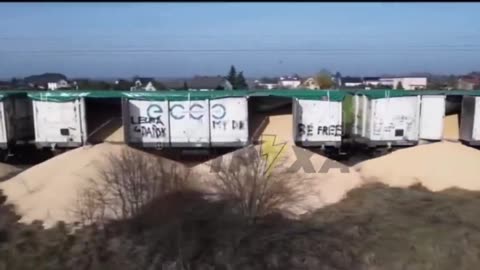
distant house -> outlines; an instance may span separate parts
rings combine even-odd
[[[395,79],[390,77],[386,77],[388,78],[380,78],[380,84],[384,86],[389,86],[393,88],[397,86],[399,84],[397,83],[396,83]]]
[[[363,84],[366,86],[377,86],[381,85],[380,81],[380,77],[364,77],[363,80]]]
[[[278,82],[279,87],[284,88],[298,88],[302,83],[301,79],[298,75],[294,75],[292,76],[288,76],[280,77],[279,81]]]
[[[457,83],[457,87],[458,89],[467,90],[471,90],[478,89],[480,86],[480,76],[475,76],[469,75],[471,76],[465,76],[460,78]]]
[[[57,90],[58,88],[58,84],[55,82],[48,82],[47,85],[47,89],[50,90]]]
[[[138,77],[134,79],[134,85],[129,89],[132,91],[155,91],[157,90],[154,85],[154,79],[152,78],[142,78]]]
[[[254,80],[254,87],[252,88],[259,89],[266,89],[270,90],[273,89],[278,88],[279,84],[278,83],[278,79],[274,78],[263,78],[259,80]]]
[[[385,78],[380,78],[380,84],[383,85],[392,87],[393,89],[397,89],[398,85],[400,85],[401,84],[404,90],[419,90],[426,89],[427,85],[427,78],[425,77],[383,77]]]
[[[363,85],[363,81],[362,78],[358,77],[343,77],[342,79],[342,83],[344,87],[360,87]]]
[[[187,87],[188,85],[189,90],[232,90],[233,88],[232,84],[224,77],[222,76],[195,76],[194,78],[186,81]]]
[[[427,77],[402,77],[401,80],[403,87],[406,90],[422,90],[426,89],[428,81]]]
[[[28,76],[29,77],[24,78],[25,83],[33,83],[38,85],[39,84],[45,84],[45,85],[49,82],[56,82],[62,80],[63,80],[67,81],[67,77],[65,75],[58,73],[44,73],[44,74]]]
[[[61,80],[54,82],[47,82],[47,88],[48,90],[52,90],[65,89],[71,87],[69,83],[66,80],[62,79]],[[41,85],[38,87],[41,88],[43,86]]]
[[[312,89],[310,90],[320,89],[320,88],[316,80],[312,77],[310,77],[303,82],[301,86],[303,88]]]
[[[25,86],[32,88],[41,89],[46,89],[53,90],[69,88],[70,85],[66,76],[62,74],[58,73],[44,73],[44,74],[28,76],[22,80]]]

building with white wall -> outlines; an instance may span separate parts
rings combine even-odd
[[[278,88],[278,83],[270,82],[263,82],[259,80],[255,80],[254,83],[254,88],[266,89],[270,90],[276,88]]]
[[[388,78],[380,78],[379,82],[381,83],[379,84],[386,86],[390,86],[394,89],[398,89],[396,88],[401,84],[404,90],[418,90],[425,89],[427,86],[427,78],[425,77],[390,77]]]
[[[307,79],[302,83],[301,87],[304,88],[312,90],[320,89],[320,88],[315,78],[311,77]]]
[[[55,90],[59,89],[66,88],[70,87],[69,83],[65,80],[60,80],[56,82],[48,82],[47,85],[47,89],[51,90]]]
[[[357,77],[343,77],[341,81],[343,86],[346,87],[360,87],[363,85],[363,81],[361,78]]]
[[[299,78],[300,77],[295,75],[293,76],[280,77],[278,84],[280,87],[285,88],[298,88],[302,83],[301,79]]]
[[[58,89],[58,84],[55,82],[48,82],[47,84],[47,88],[50,90],[54,90]]]
[[[363,84],[366,86],[378,86],[380,83],[380,77],[364,77],[363,80]]]
[[[457,87],[458,89],[467,90],[479,89],[480,87],[480,76],[473,76],[469,75],[471,76],[465,76],[460,78],[457,83]]]
[[[156,89],[154,85],[153,84],[154,79],[152,78],[136,78],[135,83],[134,81],[134,86],[131,87],[131,91],[156,91]]]

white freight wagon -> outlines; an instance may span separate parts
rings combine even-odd
[[[469,96],[463,96],[461,111],[460,132],[460,140],[465,143],[469,145],[476,146],[480,146],[480,96],[473,95]]]
[[[25,94],[3,92],[5,93],[0,94],[0,149],[8,149],[11,145],[20,144],[24,144],[33,139],[34,135],[32,112],[31,102]]]
[[[444,120],[446,109],[446,99],[445,95],[431,91],[424,91],[421,95],[421,104],[419,133],[419,139],[429,141],[439,141],[443,139]]]
[[[421,96],[408,91],[396,90],[369,90],[355,93],[354,102],[354,121],[352,134],[355,143],[363,144],[370,147],[383,146],[404,146],[417,144],[419,139],[419,132],[420,104]]]
[[[209,99],[204,99],[202,100],[191,100],[169,101],[170,123],[170,145],[173,147],[208,147],[210,144],[210,129],[209,124],[210,120],[209,107]]]
[[[248,97],[227,97],[225,98],[212,99],[209,101],[210,115],[210,141],[212,147],[243,147],[249,143],[248,106]]]
[[[170,147],[198,148],[221,147],[243,147],[249,143],[248,110],[248,97],[237,94],[231,96],[228,92],[217,93],[176,91],[174,92],[130,93],[124,93],[126,98],[123,102],[123,118],[125,137],[128,143],[145,147],[165,148]]]
[[[170,145],[168,102],[167,100],[160,101],[150,100],[143,100],[125,99],[123,102],[123,110],[122,110],[124,130],[124,136],[129,144],[137,145],[150,148],[162,148]]]
[[[85,144],[87,140],[87,128],[85,115],[85,100],[82,93],[63,94],[50,92],[40,92],[38,93],[30,93],[28,94],[32,101],[33,113],[35,132],[35,143],[38,148],[49,147],[54,148],[58,147],[62,148],[73,147],[77,147]]]
[[[303,146],[330,146],[339,147],[342,141],[343,131],[342,117],[343,111],[342,103],[344,96],[344,92],[334,91],[317,91],[318,95],[307,98],[298,97],[293,98],[292,108],[294,123],[293,132],[296,143]]]

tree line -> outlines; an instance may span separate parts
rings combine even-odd
[[[237,75],[237,72],[235,66],[232,65],[229,72],[227,76],[227,79],[230,83],[231,84],[233,89],[235,90],[248,89],[248,85],[242,71],[240,71]]]

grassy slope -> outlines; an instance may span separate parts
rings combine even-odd
[[[407,189],[389,188],[382,185],[371,185],[351,191],[347,199],[318,211],[300,221],[287,220],[279,216],[268,218],[255,225],[244,224],[224,203],[208,203],[194,196],[181,203],[183,211],[167,211],[159,205],[147,210],[148,219],[143,217],[142,230],[114,230],[113,225],[107,230],[102,232],[89,228],[68,237],[62,227],[46,231],[34,226],[17,224],[11,211],[4,206],[0,207],[0,269],[79,269],[146,269],[153,266],[189,264],[194,269],[384,269],[392,270],[401,269],[477,269],[480,264],[480,193],[451,190],[440,193],[432,193],[420,187]]]

